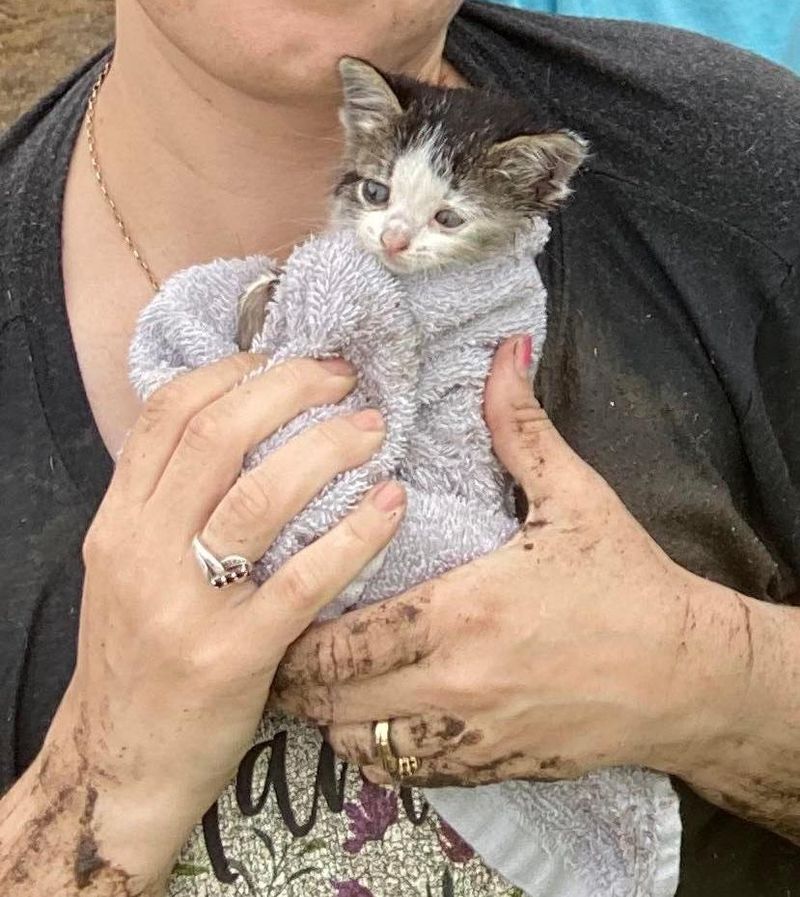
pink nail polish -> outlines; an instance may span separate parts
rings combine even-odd
[[[395,510],[401,506],[405,499],[404,489],[395,482],[389,480],[378,485],[372,494],[371,498],[374,505],[379,509],[386,512]]]
[[[356,373],[354,366],[343,358],[333,358],[320,360],[319,363],[323,368],[332,373],[341,376],[352,376]]]
[[[358,429],[368,431],[380,431],[385,428],[382,416],[378,410],[374,409],[368,409],[357,413],[349,417],[350,422]]]
[[[514,359],[516,371],[520,377],[527,379],[532,357],[532,338],[529,334],[517,339],[514,348]]]

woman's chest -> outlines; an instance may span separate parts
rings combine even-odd
[[[72,159],[66,185],[63,209],[61,258],[66,311],[84,390],[98,430],[110,454],[116,456],[126,434],[138,416],[140,403],[128,381],[128,350],[139,313],[152,297],[153,289],[119,231],[111,212],[91,176],[91,170],[83,142],[79,141]]]
[[[135,325],[135,316],[120,309],[107,308],[102,315],[96,312],[89,292],[74,283],[66,296],[71,331],[84,388],[90,409],[101,437],[110,454],[115,457],[139,414],[141,403],[130,384],[127,373],[127,361],[128,349]]]
[[[721,266],[711,250],[714,234],[695,233],[696,243],[686,240],[687,222],[658,208],[647,198],[627,197],[627,204],[602,180],[599,187],[590,182],[555,223],[554,236],[539,261],[549,294],[548,336],[538,379],[539,395],[557,428],[579,455],[605,477],[631,512],[675,561],[696,573],[757,597],[780,596],[792,590],[790,578],[761,531],[752,465],[741,439],[740,416],[730,397],[740,384],[723,379],[723,361],[753,350],[752,311],[759,298],[753,286],[764,282],[757,257],[748,258],[749,274]],[[726,308],[724,319],[715,309]]]

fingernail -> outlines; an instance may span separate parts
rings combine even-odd
[[[373,491],[371,497],[372,502],[379,510],[388,512],[395,510],[401,506],[405,499],[405,493],[402,487],[397,483],[393,481],[385,481],[377,486]]]
[[[384,429],[384,424],[382,416],[379,411],[373,409],[369,409],[350,416],[349,420],[353,425],[359,429],[367,431],[378,431]]]
[[[529,335],[517,338],[514,348],[514,362],[516,371],[520,377],[527,380],[532,356],[532,337]]]
[[[351,363],[342,358],[331,358],[319,360],[319,364],[324,368],[332,373],[342,376],[353,376],[355,373],[355,368]]]

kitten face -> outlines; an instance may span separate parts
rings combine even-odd
[[[556,207],[569,193],[568,180],[586,156],[586,142],[568,131],[536,131],[526,119],[530,115],[504,101],[475,91],[436,88],[403,78],[393,78],[391,83],[367,63],[346,58],[339,64],[346,98],[341,115],[347,137],[346,170],[336,190],[333,207],[333,224],[354,229],[365,249],[377,255],[389,269],[400,275],[459,262],[474,261],[511,247],[519,230],[536,217]]]
[[[364,158],[360,166],[359,178],[337,193],[334,215],[337,224],[353,227],[365,249],[379,256],[384,264],[395,273],[407,273],[474,256],[486,243],[493,225],[478,202],[470,196],[469,190],[455,184],[436,164],[436,134],[431,134],[387,158]]]

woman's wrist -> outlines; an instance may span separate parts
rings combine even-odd
[[[128,894],[160,895],[174,862],[174,858],[202,810],[193,811],[186,800],[165,782],[155,782],[141,769],[137,772],[137,759],[123,756],[112,762],[108,735],[93,739],[86,716],[72,711],[69,691],[54,720],[42,750],[24,777],[38,818],[46,821],[51,829],[50,837],[67,852],[66,865],[72,872],[72,884],[79,890],[93,886],[98,894]]]
[[[746,768],[752,745],[766,738],[781,742],[788,713],[798,717],[799,701],[792,701],[785,680],[800,655],[791,656],[789,641],[799,642],[800,616],[789,609],[738,594],[734,590],[682,570],[676,656],[673,676],[665,685],[665,708],[650,765],[694,784],[714,781],[722,788],[726,777],[737,777],[739,767]]]
[[[0,842],[4,846],[0,858],[0,892],[7,897],[37,897],[52,894],[68,896],[85,893],[101,897],[128,897],[133,893],[151,897],[162,897],[166,875],[142,861],[137,871],[130,871],[98,832],[94,816],[101,795],[86,778],[82,765],[64,744],[57,752],[46,747],[0,802]]]

